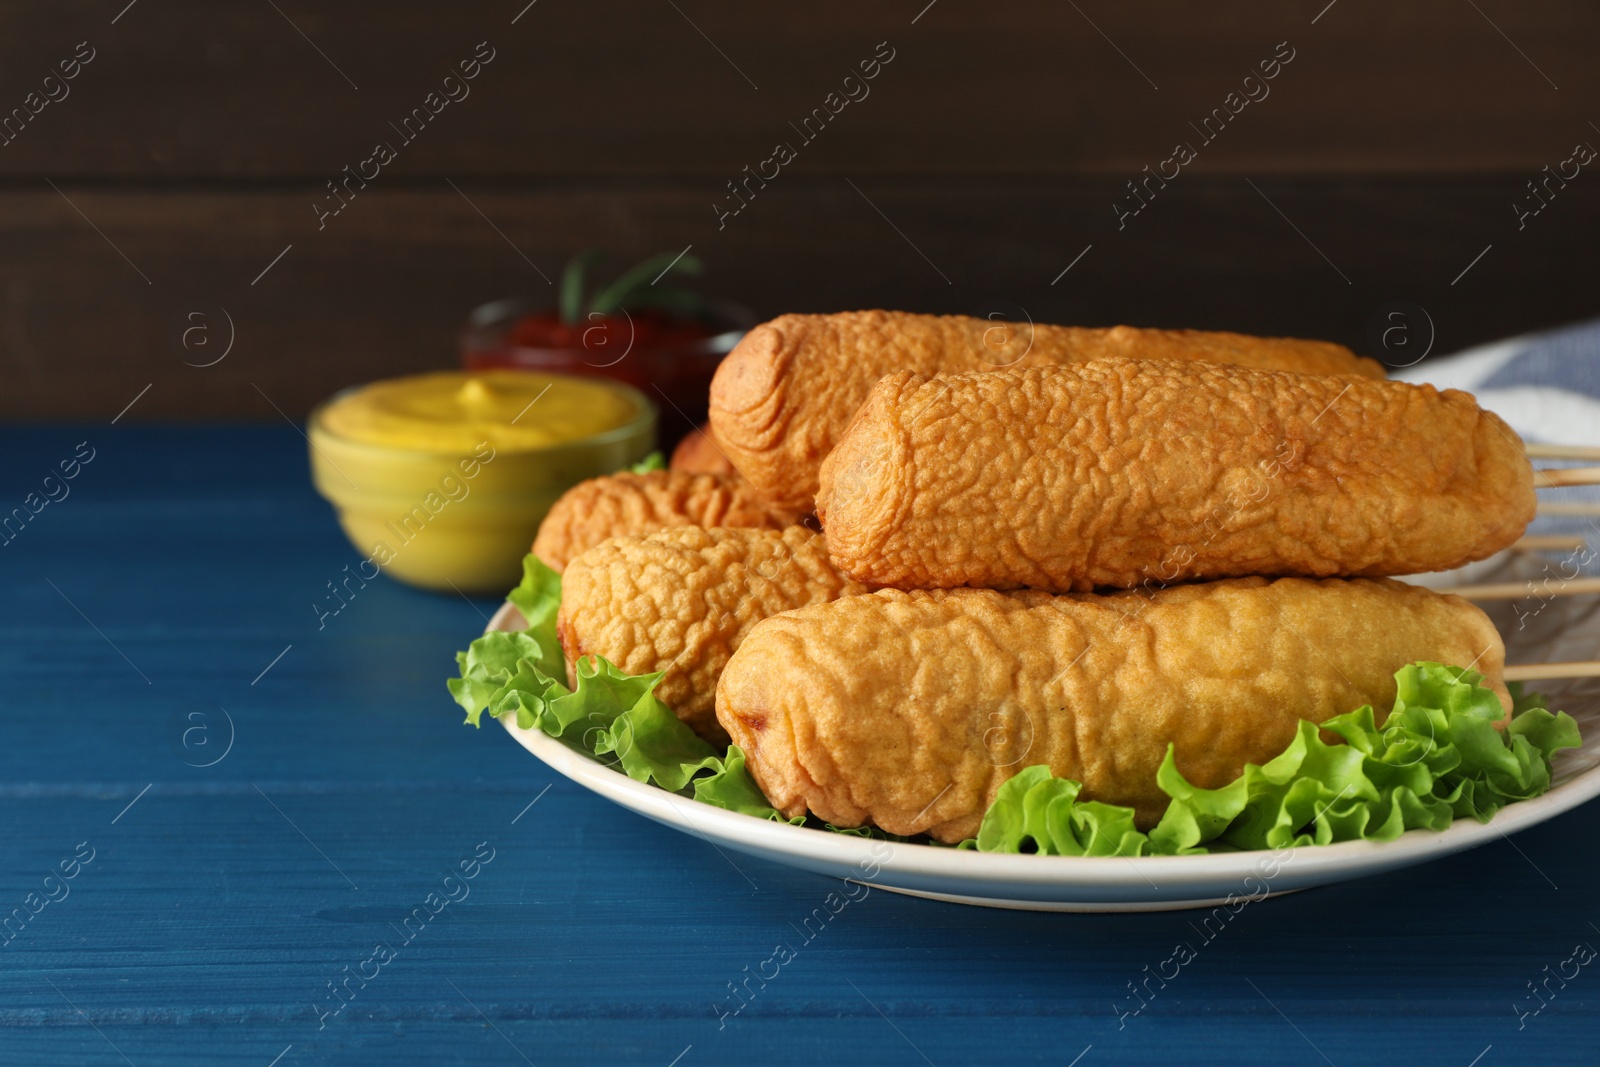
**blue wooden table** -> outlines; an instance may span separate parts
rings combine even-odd
[[[289,427],[187,429],[105,426],[0,429],[0,510],[50,499],[2,544],[0,791],[5,829],[0,876],[0,1064],[484,1064],[933,1063],[1479,1064],[1600,1062],[1600,964],[1552,982],[1579,943],[1600,946],[1600,805],[1591,805],[1504,842],[1431,865],[1249,906],[1164,988],[1145,980],[1182,942],[1201,943],[1185,913],[1078,917],[981,910],[869,892],[804,942],[795,930],[839,883],[715,849],[627,813],[552,775],[496,727],[465,728],[442,683],[494,604],[422,593],[379,578],[318,626],[330,582],[358,559],[309,485],[302,439]],[[781,941],[799,949],[775,979],[748,980]],[[44,478],[78,452],[93,455],[68,483]],[[1135,1016],[1130,987],[1157,990]]]

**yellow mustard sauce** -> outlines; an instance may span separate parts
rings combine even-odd
[[[603,384],[566,376],[530,372],[497,370],[484,372],[441,372],[386,380],[367,385],[333,401],[322,411],[322,427],[338,436],[365,443],[413,450],[470,452],[484,441],[503,451],[528,451],[579,440],[625,425],[639,414],[637,404]]]

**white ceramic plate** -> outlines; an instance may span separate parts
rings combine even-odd
[[[1272,852],[1241,852],[1179,857],[1093,858],[993,854],[873,840],[766,821],[708,806],[643,784],[535,730],[520,730],[510,717],[501,721],[523,747],[566,778],[643,816],[726,849],[901,893],[960,903],[1032,910],[1107,912],[1195,908],[1264,897],[1357,878],[1423,862],[1488,843],[1547,820],[1600,795],[1600,683],[1540,683],[1553,705],[1577,717],[1586,740],[1584,748],[1557,756],[1553,788],[1543,796],[1504,807],[1488,825],[1462,818],[1442,832],[1416,830],[1388,843],[1353,842]],[[1535,617],[1496,619],[1507,639],[1510,662],[1525,663],[1594,657],[1600,642],[1600,599],[1583,597],[1552,601]],[[490,629],[521,629],[522,617],[507,603],[490,622]]]

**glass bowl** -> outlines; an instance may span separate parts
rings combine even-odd
[[[483,304],[471,313],[459,336],[462,366],[470,370],[510,368],[561,373],[619,381],[647,394],[660,405],[659,435],[662,448],[670,450],[685,434],[706,420],[710,381],[719,363],[756,321],[753,313],[739,305],[723,302],[710,302],[711,316],[705,324],[710,333],[693,341],[665,346],[611,343],[605,330],[596,332],[597,342],[566,347],[533,347],[512,343],[507,336],[518,318],[547,309],[519,299],[505,299]]]

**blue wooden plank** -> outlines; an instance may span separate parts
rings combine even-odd
[[[552,775],[495,727],[467,729],[442,688],[452,657],[493,607],[375,582],[319,630],[308,600],[353,554],[305,482],[303,441],[284,428],[0,429],[0,492],[26,493],[39,469],[92,431],[100,451],[67,497],[0,551],[9,610],[0,621],[0,818],[0,916],[21,907],[84,842],[94,855],[0,946],[0,1063],[271,1063],[564,1063],[847,1062],[1190,1063],[1509,1062],[1592,1063],[1600,978],[1584,970],[1534,1016],[1513,1009],[1581,941],[1597,944],[1600,807],[1592,805],[1501,843],[1422,867],[1252,905],[1204,944],[1191,915],[1059,916],[971,909],[870,892],[808,938],[800,927],[837,883],[759,860],[731,856],[623,811]],[[451,902],[430,910],[428,894],[483,841],[495,852]],[[1164,985],[1149,978],[1180,940],[1200,945],[1196,959]],[[782,942],[795,956],[769,981],[750,977]],[[1148,995],[1135,1015],[1130,982]]]

